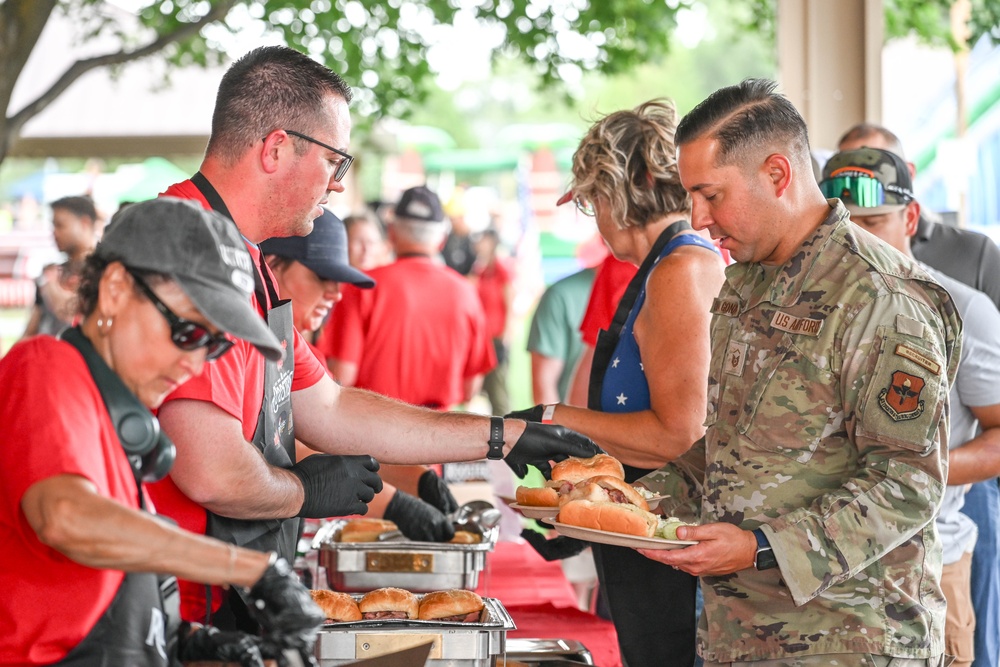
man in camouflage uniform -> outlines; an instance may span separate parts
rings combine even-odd
[[[676,135],[682,184],[693,194],[693,227],[708,230],[739,263],[727,268],[727,281],[713,307],[712,348],[701,526],[678,529],[678,536],[700,544],[673,551],[645,551],[646,555],[701,577],[705,599],[697,643],[707,665],[732,664],[819,666],[943,665],[944,600],[940,589],[941,551],[932,522],[943,495],[947,464],[947,396],[956,370],[961,324],[949,295],[917,265],[868,234],[857,233],[840,201],[824,199],[812,175],[806,128],[800,115],[769,81],[749,80],[711,95],[680,122]]]
[[[949,291],[963,320],[963,340],[956,380],[950,392],[950,424],[948,482],[941,509],[934,522],[943,548],[942,588],[947,604],[945,631],[946,653],[956,658],[950,667],[968,667],[981,657],[975,647],[974,636],[980,621],[971,596],[972,552],[977,540],[977,524],[963,513],[966,495],[972,483],[988,479],[993,483],[1000,472],[1000,385],[995,381],[1000,369],[1000,314],[988,295],[926,266],[930,274]],[[827,162],[820,188],[828,196],[840,198],[850,213],[853,222],[908,256],[913,257],[911,241],[918,232],[921,208],[913,196],[909,170],[901,156],[875,147],[840,152]],[[984,634],[996,635],[995,617],[984,614]],[[987,658],[982,664],[997,665],[997,660]],[[883,197],[871,196],[881,186]]]

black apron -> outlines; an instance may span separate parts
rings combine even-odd
[[[694,664],[696,631],[695,600],[697,578],[645,557],[633,549],[594,543],[592,547],[601,593],[608,606],[617,631],[620,651],[625,667],[688,667]],[[629,284],[617,308],[609,330],[600,330],[595,348],[588,393],[588,408],[601,411],[600,400],[603,380],[627,318],[648,276],[664,247],[677,234],[692,227],[685,221],[677,221],[662,232]],[[624,465],[626,481],[633,482],[652,470]]]
[[[263,401],[251,443],[261,452],[268,464],[288,470],[295,462],[295,438],[290,396],[294,369],[294,334],[291,301],[280,300],[261,255],[260,265],[255,273],[255,296],[263,308],[267,325],[285,348],[285,358],[280,362],[265,361]],[[238,546],[267,552],[274,551],[290,562],[294,562],[300,522],[299,518],[256,520],[234,519],[207,512],[207,535]],[[255,633],[260,629],[245,611],[246,594],[241,587],[232,587],[226,597],[223,608],[211,620],[217,627]],[[231,215],[218,193],[200,172],[190,179],[201,191],[213,209],[231,219]],[[211,590],[209,586],[207,610],[211,613]]]
[[[181,621],[178,585],[175,576],[148,573],[126,573],[112,602],[85,638],[56,665],[75,667],[117,667],[128,665],[155,667],[178,667],[177,646]],[[64,338],[81,352],[92,375],[91,364],[95,363],[96,352],[82,348],[81,344],[90,345],[88,340],[83,343]],[[136,480],[139,506],[145,511],[146,505],[139,474],[133,465],[132,470]],[[105,401],[109,400],[96,376],[95,381]]]
[[[73,667],[121,667],[126,665],[149,667],[181,667],[177,657],[177,646],[180,621],[179,596],[176,578],[146,573],[127,573],[111,604],[82,642],[67,654],[57,665]]]

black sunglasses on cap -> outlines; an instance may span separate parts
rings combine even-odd
[[[223,334],[213,334],[204,326],[178,316],[158,298],[148,285],[137,273],[134,269],[126,268],[138,287],[164,317],[170,325],[172,343],[180,349],[186,351],[193,351],[203,347],[207,348],[206,361],[212,361],[224,355],[235,343]]]

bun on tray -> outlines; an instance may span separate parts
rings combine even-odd
[[[376,541],[380,534],[397,530],[398,526],[394,522],[382,519],[370,518],[362,518],[360,519],[352,519],[345,522],[340,532],[338,541],[343,542],[367,542]]]
[[[374,590],[364,595],[357,604],[364,620],[387,619],[416,619],[418,614],[418,599],[412,592],[399,588],[387,587]]]
[[[572,500],[561,507],[557,518],[557,522],[597,530],[646,537],[653,537],[659,522],[657,516],[634,505],[604,501]]]
[[[482,542],[482,536],[474,532],[465,530],[456,530],[453,538],[448,542],[459,544],[477,544]]]
[[[424,595],[419,604],[419,620],[435,620],[459,622],[475,622],[479,621],[484,605],[482,598],[474,592],[460,589],[454,589],[433,592]]]
[[[327,619],[338,622],[349,622],[363,620],[358,604],[353,597],[345,593],[327,590],[310,590],[314,602],[322,609]]]

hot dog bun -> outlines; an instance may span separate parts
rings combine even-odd
[[[339,542],[367,542],[376,541],[379,535],[386,532],[397,530],[398,528],[394,522],[382,519],[370,518],[363,518],[359,519],[353,519],[346,521],[339,534]]]
[[[567,494],[560,497],[559,504],[564,505],[570,501],[583,499],[598,502],[624,502],[648,511],[649,507],[647,502],[637,490],[622,479],[610,476],[599,476],[588,479],[576,485],[574,489]]]
[[[357,604],[362,615],[383,612],[403,612],[406,618],[417,618],[418,610],[418,599],[412,592],[398,588],[388,587],[374,590],[364,595]]]
[[[559,495],[556,489],[547,486],[536,488],[523,486],[519,486],[515,491],[516,500],[518,504],[527,506],[556,507],[559,503]]]
[[[419,604],[418,618],[424,620],[434,620],[460,616],[468,618],[473,614],[478,616],[484,607],[484,603],[481,597],[472,591],[456,589],[432,592],[424,595]]]
[[[599,454],[589,458],[582,458],[570,457],[553,465],[551,479],[559,481],[568,481],[574,484],[591,477],[606,475],[624,479],[624,470],[622,465],[617,459],[606,454]]]
[[[656,515],[630,504],[615,503],[602,501],[598,502],[587,500],[573,500],[562,506],[557,518],[557,522],[598,530],[653,538],[658,522]]]
[[[339,622],[349,622],[362,620],[362,616],[357,603],[351,596],[345,593],[326,590],[310,590],[313,600],[323,611],[327,619]]]
[[[449,541],[450,543],[465,544],[477,544],[482,542],[482,536],[472,531],[460,530],[456,530],[453,538]]]

